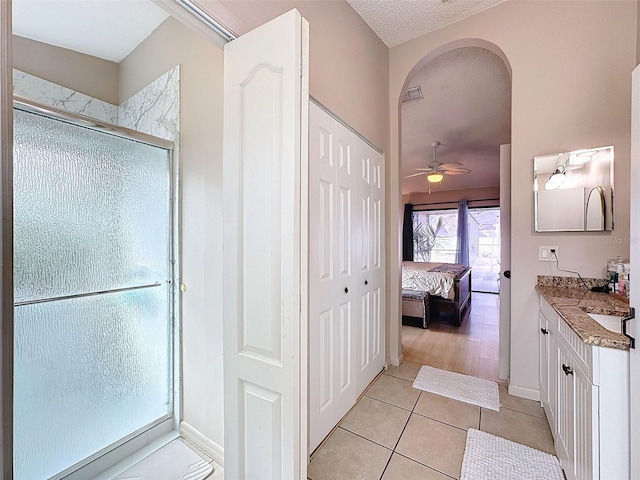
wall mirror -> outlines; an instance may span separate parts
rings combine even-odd
[[[534,157],[535,232],[599,231],[613,230],[614,222],[614,191],[613,187],[614,151],[613,146],[607,146],[539,156]]]

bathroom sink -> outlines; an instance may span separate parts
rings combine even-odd
[[[602,314],[598,314],[586,313],[588,315],[606,329],[617,333],[621,333],[621,316],[608,315]]]

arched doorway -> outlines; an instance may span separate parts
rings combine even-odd
[[[465,39],[451,42],[434,49],[417,62],[406,76],[398,101],[398,181],[403,205],[410,204],[414,207],[412,215],[418,232],[426,233],[426,242],[430,247],[426,259],[423,252],[418,261],[451,263],[460,259],[460,251],[468,252],[472,273],[472,289],[481,292],[493,292],[493,296],[471,295],[475,301],[469,317],[465,316],[461,327],[444,326],[438,330],[450,330],[459,351],[444,345],[451,356],[447,363],[439,362],[437,350],[423,338],[434,334],[440,323],[432,323],[434,332],[424,332],[405,340],[405,360],[428,364],[496,380],[507,377],[509,336],[500,325],[509,319],[499,320],[498,296],[501,266],[499,247],[501,236],[508,235],[508,231],[500,231],[500,202],[509,201],[500,190],[500,183],[510,183],[509,173],[501,170],[501,155],[510,150],[500,147],[511,142],[511,68],[502,51],[492,43],[476,39]],[[462,217],[470,220],[464,230],[458,230],[458,200],[466,200],[470,211]],[[428,182],[424,173],[430,173],[434,166],[444,175],[440,181]],[[467,365],[451,364],[451,358],[468,357]],[[461,248],[457,236],[468,238],[470,246]],[[416,349],[431,349],[421,355],[416,355]],[[499,365],[498,351],[502,357],[503,365]],[[503,337],[499,347],[498,338],[501,331]],[[405,331],[417,332],[410,327],[404,327]],[[440,310],[432,307],[432,314]]]

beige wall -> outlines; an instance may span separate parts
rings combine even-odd
[[[640,28],[638,28],[640,25],[640,0],[636,0],[637,10],[636,27],[637,25],[636,38],[636,65],[640,64]]]
[[[534,289],[537,274],[557,274],[554,264],[537,262],[538,245],[559,245],[560,266],[580,271],[583,276],[602,277],[607,258],[629,254],[629,200],[631,72],[636,62],[636,29],[637,5],[635,1],[605,2],[578,1],[554,2],[537,1],[533,2],[506,2],[464,20],[391,49],[390,54],[390,108],[391,122],[390,179],[392,188],[391,197],[399,194],[398,164],[399,160],[398,128],[399,98],[408,74],[427,54],[452,42],[467,39],[481,39],[495,44],[504,54],[512,69],[512,250],[512,277],[510,387],[514,393],[535,398],[538,394],[537,366],[538,358],[536,325],[537,295]],[[576,233],[536,234],[533,229],[532,157],[536,155],[603,145],[615,145],[616,231],[597,234]],[[388,216],[388,245],[399,236],[400,217]],[[399,286],[389,284],[388,288],[399,290]]]
[[[12,40],[13,58],[13,67],[19,70],[118,106],[118,64],[92,56],[76,52],[14,35]]]
[[[176,65],[181,65],[181,154],[180,163],[181,185],[180,205],[181,217],[181,272],[187,291],[181,295],[182,322],[183,420],[221,447],[224,442],[222,332],[222,148],[223,52],[170,17],[158,28],[120,64],[120,98],[126,99]]]
[[[437,204],[446,203],[455,203],[463,199],[473,202],[473,207],[486,206],[499,206],[500,187],[487,187],[485,188],[478,188],[463,190],[457,190],[427,193],[415,193],[402,196],[403,204],[410,203],[417,206],[422,204],[426,205],[431,204],[436,204],[435,207],[440,208]],[[414,207],[419,209],[421,207]]]

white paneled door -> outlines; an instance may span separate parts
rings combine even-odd
[[[509,379],[510,358],[511,292],[510,276],[511,254],[511,144],[502,144],[500,148],[500,240],[501,244],[500,251],[499,294],[499,310],[500,314],[499,327],[499,379]]]
[[[359,178],[360,210],[361,217],[360,230],[361,248],[357,249],[359,273],[357,283],[360,294],[360,329],[358,338],[360,343],[357,382],[358,392],[361,393],[381,370],[384,361],[382,347],[383,325],[383,296],[384,274],[382,245],[383,237],[384,171],[383,156],[360,139],[355,148]]]
[[[355,166],[352,154],[354,136],[312,102],[310,106],[309,135],[309,199],[310,215],[309,238],[310,243],[309,256],[310,291],[309,300],[309,321],[310,391],[309,404],[310,450],[315,449],[330,430],[357,400],[357,388],[355,380],[354,344],[355,316],[359,310],[357,305],[356,270],[354,254],[352,246],[359,233],[353,227],[358,212],[354,209],[357,180]]]
[[[291,479],[306,478],[307,452],[306,432],[307,412],[307,306],[306,302],[307,256],[307,193],[308,23],[293,10],[225,45],[224,76],[224,268],[225,476],[232,479]]]
[[[309,121],[309,343],[309,431],[310,451],[314,450],[337,423],[355,403],[358,396],[383,367],[383,289],[384,279],[382,234],[384,188],[382,155],[317,105],[311,102]]]

